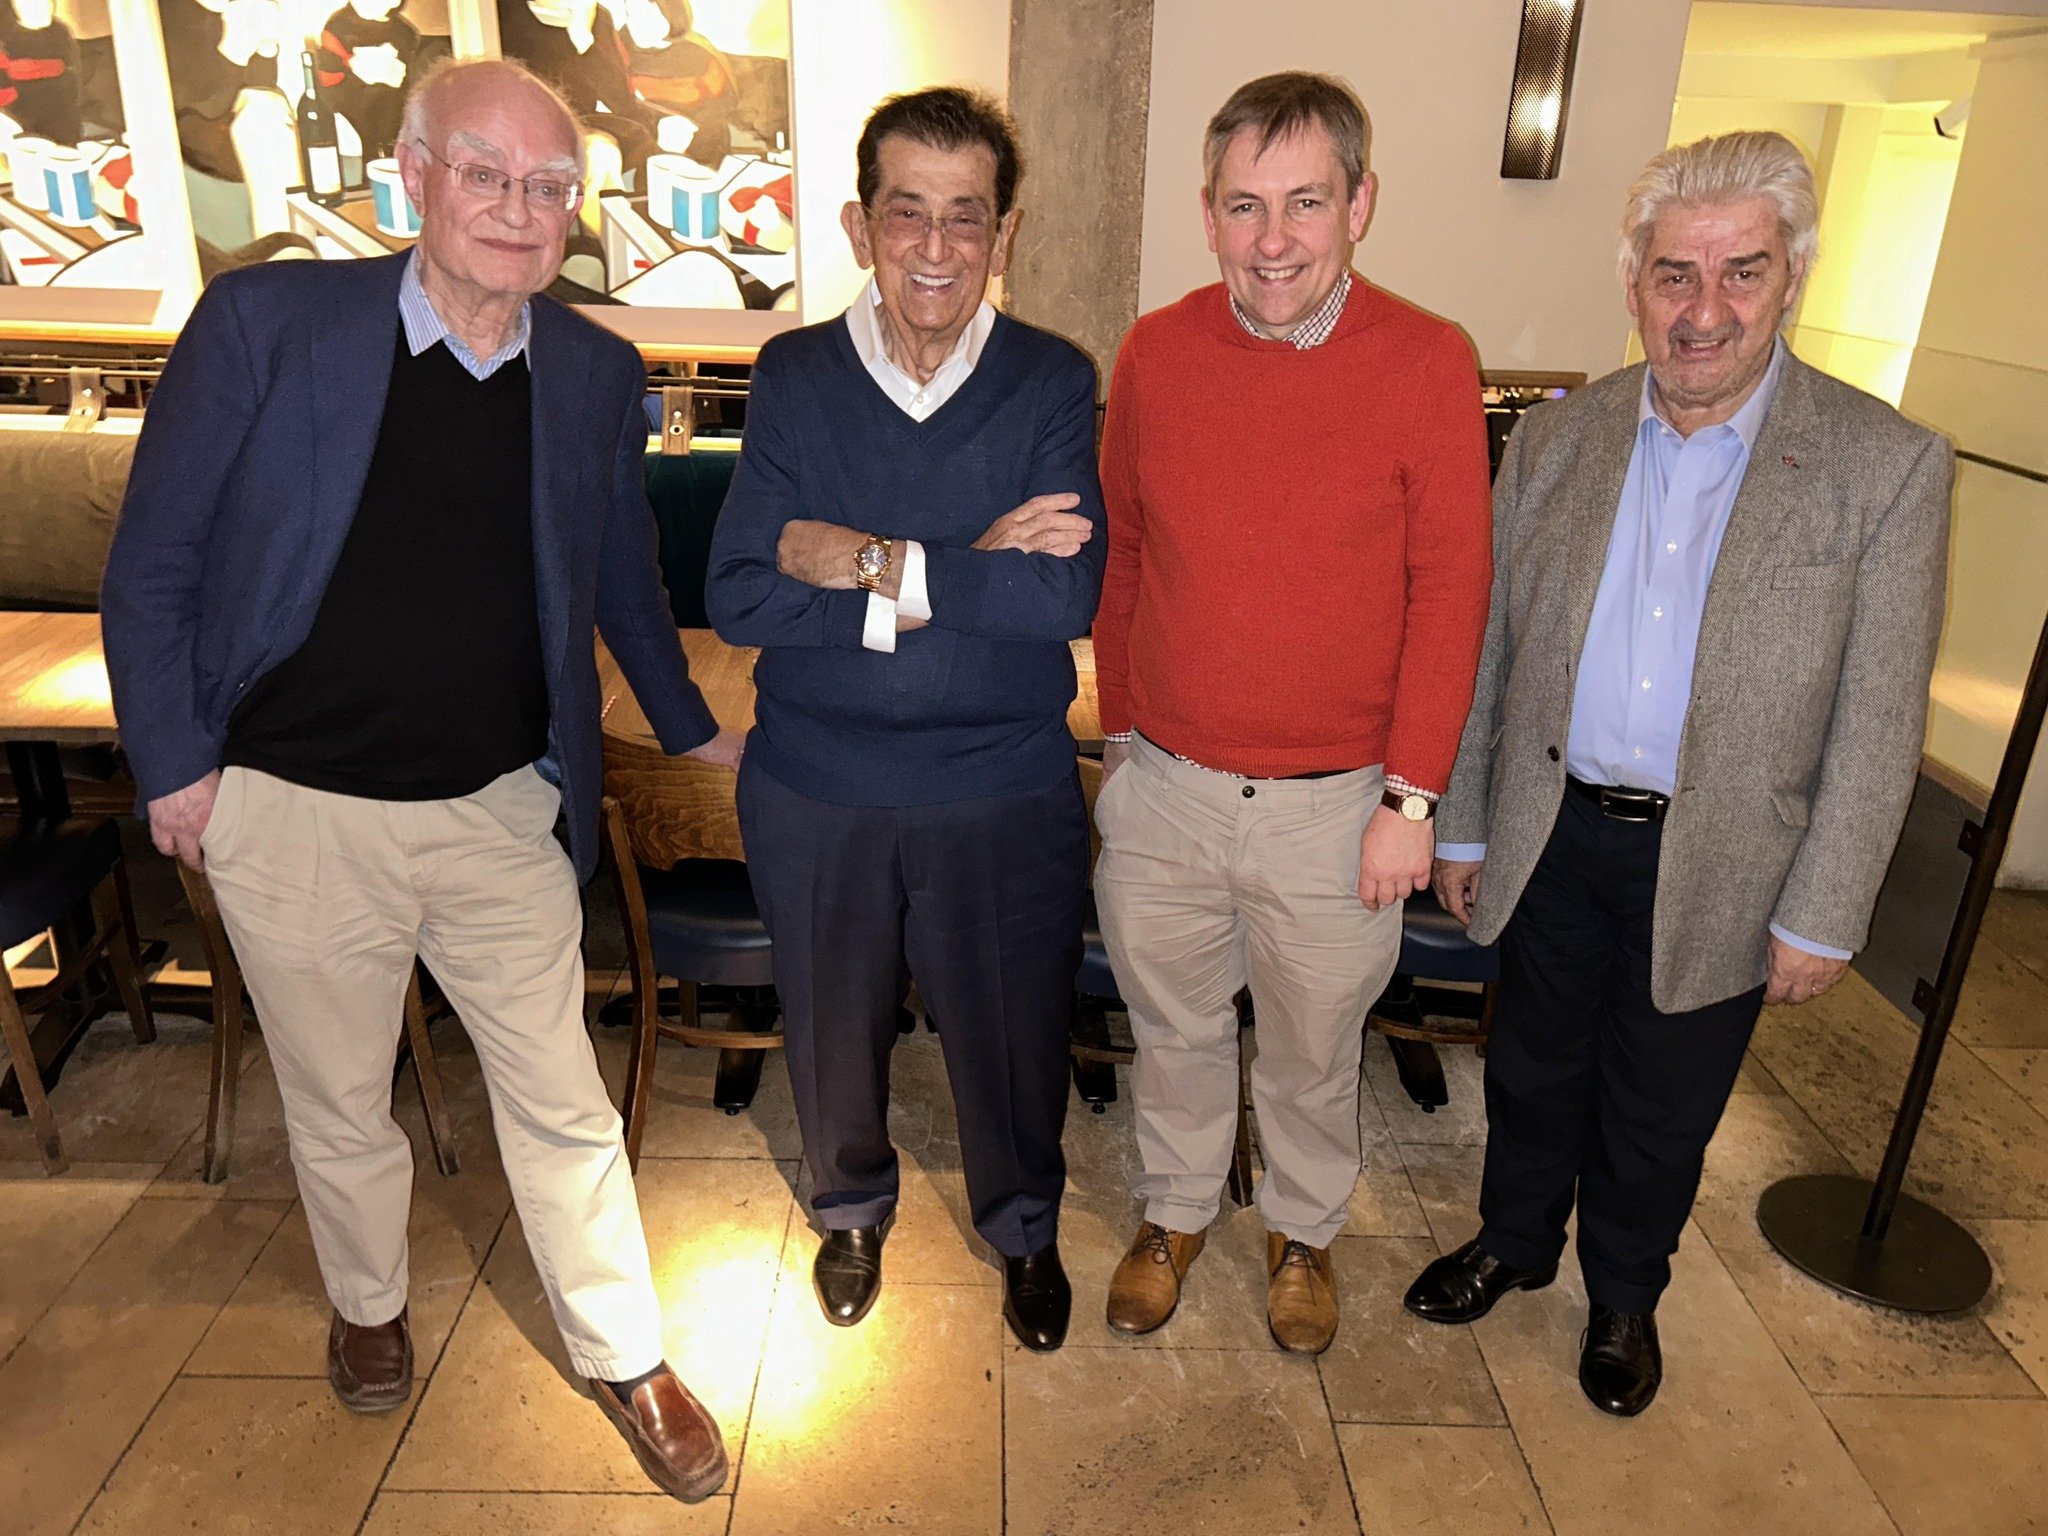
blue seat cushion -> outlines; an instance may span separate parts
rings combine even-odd
[[[1076,990],[1083,995],[1117,1005],[1122,1001],[1104,943],[1094,896],[1091,890],[1084,899],[1083,918],[1083,957],[1075,979]]]
[[[725,986],[764,986],[772,984],[772,950],[743,862],[689,858],[667,871],[639,868],[655,968],[660,974],[684,981]]]
[[[1396,969],[1403,974],[1422,979],[1449,982],[1488,983],[1498,980],[1499,967],[1497,946],[1473,944],[1462,925],[1438,904],[1433,894],[1426,889],[1415,892],[1405,903],[1402,940]]]
[[[122,855],[117,823],[108,819],[74,819],[56,824],[30,825],[0,841],[0,950],[21,943],[56,923],[64,914],[87,899],[95,887],[110,874]]]

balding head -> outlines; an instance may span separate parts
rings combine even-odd
[[[405,105],[400,136],[403,141],[424,144],[431,152],[448,160],[451,146],[460,137],[459,149],[472,152],[492,145],[479,131],[482,118],[512,116],[529,133],[560,139],[561,155],[548,169],[573,171],[579,179],[585,171],[584,142],[576,115],[559,93],[521,64],[504,60],[443,61],[426,72],[410,91]]]

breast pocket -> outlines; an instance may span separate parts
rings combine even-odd
[[[1845,588],[1854,581],[1855,563],[1848,561],[1826,563],[1782,565],[1772,569],[1770,583],[1773,590],[1807,592]]]

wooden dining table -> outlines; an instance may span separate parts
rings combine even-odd
[[[754,689],[752,676],[759,649],[729,646],[709,629],[683,629],[679,632],[693,678],[721,727],[746,730],[754,724]],[[615,660],[600,643],[598,661],[604,733],[637,744],[658,744],[654,733]],[[1101,733],[1092,638],[1071,641],[1077,676],[1077,695],[1068,712],[1068,725],[1079,744],[1099,744]]]
[[[71,802],[59,755],[60,747],[115,743],[117,731],[96,613],[0,611],[0,742],[5,742],[23,820],[60,820],[70,814]]]

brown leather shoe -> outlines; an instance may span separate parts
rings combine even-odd
[[[1206,1232],[1178,1233],[1148,1221],[1142,1224],[1130,1248],[1113,1273],[1108,1296],[1107,1321],[1111,1328],[1131,1336],[1151,1332],[1166,1323],[1178,1305],[1182,1281],[1205,1244]]]
[[[1314,1355],[1323,1352],[1333,1340],[1338,1324],[1338,1305],[1329,1248],[1315,1248],[1270,1230],[1267,1235],[1269,1277],[1269,1330],[1276,1343],[1288,1351]]]
[[[697,1502],[721,1489],[729,1466],[722,1436],[714,1418],[664,1363],[657,1371],[631,1385],[630,1393],[615,1383],[592,1381],[593,1394],[599,1407],[627,1441],[643,1471],[660,1490],[686,1503]]]
[[[413,1384],[414,1353],[405,1309],[387,1324],[364,1327],[347,1323],[338,1312],[333,1313],[327,1352],[328,1378],[342,1405],[357,1413],[381,1413],[403,1405],[410,1397]]]

